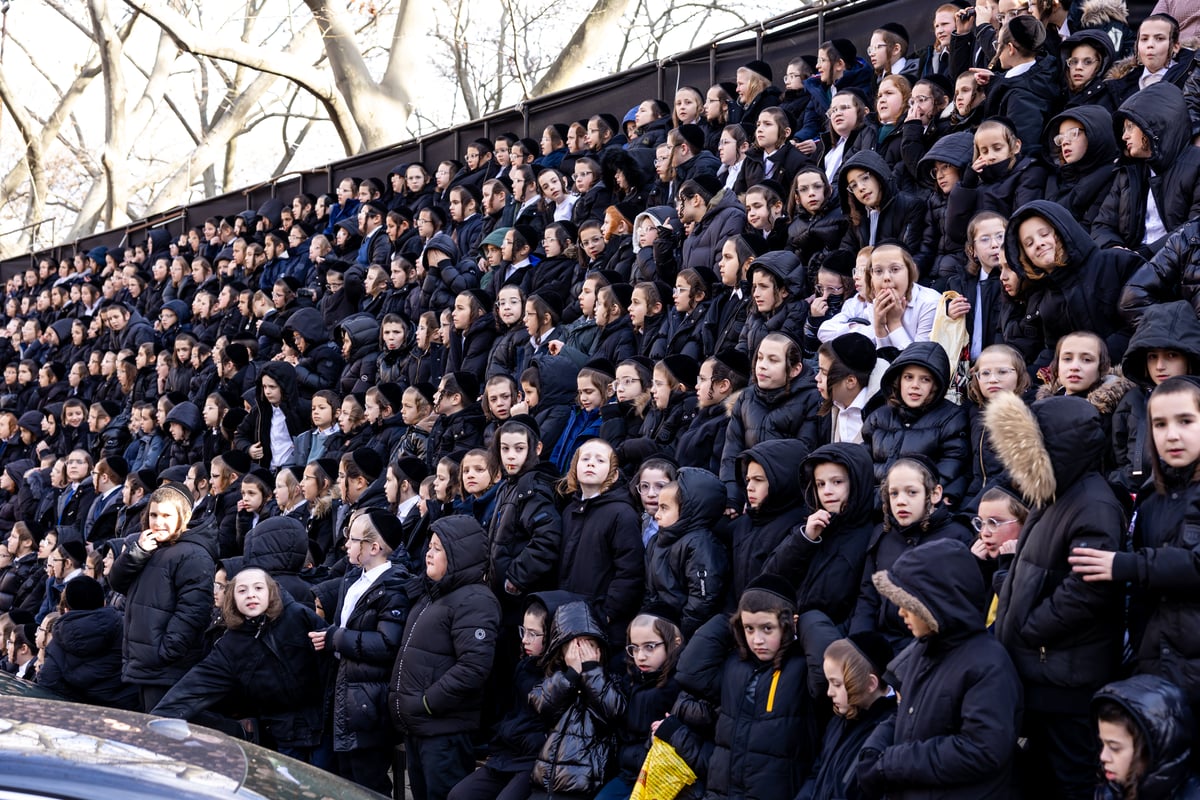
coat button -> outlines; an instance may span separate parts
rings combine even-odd
[[[911,715],[914,713],[914,707],[909,707],[908,710],[908,714]]]

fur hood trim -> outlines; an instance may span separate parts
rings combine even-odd
[[[881,570],[873,574],[872,580],[879,594],[899,607],[916,615],[935,633],[939,633],[939,623],[930,609],[917,597],[896,584],[887,570]]]
[[[1013,483],[1027,502],[1037,506],[1045,505],[1054,499],[1056,491],[1055,473],[1039,426],[1031,410],[1016,394],[1000,393],[989,401],[984,411],[984,421],[995,451],[1009,473]]]
[[[724,409],[725,416],[728,418],[732,418],[737,401],[741,394],[746,389],[740,389],[733,392],[721,402]]]
[[[1081,21],[1083,28],[1099,28],[1113,22],[1128,23],[1128,13],[1125,2],[1121,0],[1087,0],[1082,4]]]
[[[1102,414],[1112,414],[1115,410],[1126,393],[1135,387],[1134,383],[1114,371],[1105,377],[1101,385],[1089,393],[1086,399]],[[1063,390],[1062,384],[1056,380],[1040,386],[1035,399],[1040,400],[1060,394]]]
[[[1109,80],[1115,80],[1123,77],[1141,66],[1135,53],[1115,62],[1108,72],[1105,78]]]

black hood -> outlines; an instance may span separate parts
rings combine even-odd
[[[705,469],[690,467],[685,467],[679,470],[676,478],[679,521],[668,528],[660,528],[658,533],[664,543],[674,541],[686,533],[696,530],[710,530],[719,521],[726,505],[724,485],[717,476]]]
[[[927,183],[933,183],[929,175],[936,161],[954,166],[963,175],[974,159],[974,134],[965,131],[945,135],[935,142],[921,159],[918,165],[918,176]]]
[[[738,459],[738,477],[744,483],[747,463],[753,461],[762,467],[766,476],[769,488],[767,500],[755,514],[759,516],[773,516],[801,505],[803,501],[800,467],[808,453],[805,443],[792,439],[777,439],[763,441],[742,452]]]
[[[1065,76],[1068,69],[1066,63],[1077,46],[1085,44],[1098,51],[1101,56],[1101,63],[1094,78],[1077,92],[1076,95],[1086,92],[1089,88],[1103,82],[1115,60],[1115,51],[1113,43],[1109,37],[1100,28],[1088,28],[1078,31],[1063,40],[1059,50],[1059,55],[1062,63],[1061,70],[1065,80]]]
[[[219,553],[217,524],[214,515],[207,515],[199,521],[192,519],[187,528],[180,536],[179,540],[194,543],[206,549],[214,563],[217,561]]]
[[[312,307],[307,307],[299,309],[292,313],[283,329],[283,338],[290,344],[294,345],[293,333],[300,333],[306,341],[308,351],[330,340],[329,330],[320,311]]]
[[[774,276],[779,283],[787,288],[790,297],[796,298],[803,296],[805,291],[806,271],[795,253],[785,250],[779,250],[765,253],[754,260],[748,270],[747,280],[752,282],[755,271],[765,271]]]
[[[553,615],[550,637],[542,660],[548,663],[565,644],[580,636],[592,637],[602,644],[606,642],[606,637],[589,604],[584,601],[575,601],[562,604]]]
[[[1155,799],[1177,797],[1176,791],[1188,781],[1190,771],[1188,766],[1194,721],[1184,693],[1174,684],[1157,676],[1143,674],[1109,684],[1096,693],[1092,701],[1093,716],[1101,702],[1109,701],[1118,705],[1135,719],[1141,731],[1149,769],[1138,782],[1137,797]]]
[[[88,610],[73,610],[61,616],[54,629],[54,639],[66,652],[76,656],[89,657],[100,657],[109,652],[114,638],[120,639],[123,628],[123,614],[113,607],[106,606],[98,609]]]
[[[437,535],[445,551],[447,562],[447,574],[438,582],[429,582],[429,592],[435,596],[443,596],[462,586],[482,583],[487,563],[487,536],[475,518],[468,515],[454,515],[436,520],[431,527],[432,533]]]
[[[203,418],[200,409],[192,401],[185,401],[174,406],[168,413],[165,418],[163,427],[169,429],[170,422],[175,422],[185,427],[188,432],[193,434],[202,429],[203,425]]]
[[[846,469],[850,482],[850,494],[845,508],[833,518],[832,522],[846,526],[857,526],[869,521],[879,499],[874,487],[873,462],[867,449],[859,444],[841,442],[820,446],[804,459],[800,468],[805,501],[809,509],[815,510],[821,508],[815,487],[814,474],[817,466],[824,463],[836,463]]]
[[[1044,154],[1057,165],[1064,176],[1085,175],[1104,165],[1111,165],[1120,155],[1118,141],[1114,134],[1112,115],[1102,105],[1086,104],[1074,107],[1055,116],[1046,126],[1044,136]],[[1058,134],[1059,126],[1065,120],[1074,120],[1082,127],[1087,139],[1087,149],[1083,158],[1073,164],[1065,165],[1060,163],[1060,150],[1053,145],[1053,139]]]
[[[1114,135],[1119,141],[1126,118],[1137,125],[1148,137],[1152,149],[1148,164],[1158,174],[1166,172],[1191,144],[1191,127],[1183,92],[1173,84],[1163,81],[1136,92],[1124,102],[1113,116]]]
[[[883,157],[875,151],[865,150],[855,154],[845,161],[837,174],[838,192],[844,212],[849,213],[852,196],[847,188],[848,174],[852,169],[864,170],[870,173],[880,182],[882,195],[880,208],[886,205],[896,194],[896,188],[891,168]]]
[[[950,368],[948,356],[944,348],[936,342],[914,342],[906,347],[885,371],[881,383],[881,388],[886,395],[891,396],[898,392],[898,384],[904,368],[912,366],[924,367],[932,373],[937,384],[935,395],[935,402],[944,395],[950,379]]]
[[[291,364],[281,361],[270,361],[264,365],[256,380],[256,393],[260,406],[265,406],[269,405],[263,397],[262,386],[262,377],[269,377],[279,385],[282,395],[281,406],[288,405],[298,396],[297,389],[297,379],[295,369]]]
[[[381,347],[381,324],[373,315],[361,312],[347,316],[334,329],[333,341],[338,344],[339,350],[347,335],[351,340],[350,361]]]
[[[880,594],[897,605],[915,613],[932,628],[936,636],[942,639],[983,631],[986,627],[983,609],[985,598],[985,586],[975,558],[966,545],[956,539],[937,539],[904,551],[889,569],[875,573],[873,580]]]
[[[1060,204],[1045,200],[1034,200],[1016,210],[1009,221],[1008,230],[1015,234],[1005,237],[1006,258],[1011,266],[1020,264],[1021,248],[1018,234],[1020,224],[1031,217],[1037,216],[1046,219],[1055,230],[1063,242],[1068,262],[1064,269],[1080,268],[1099,248],[1089,234],[1067,209]]]
[[[546,628],[549,629],[558,608],[568,603],[588,600],[584,596],[564,590],[550,590],[541,592],[533,593],[528,596],[530,601],[537,599],[547,611]]]
[[[1188,301],[1181,300],[1148,307],[1143,315],[1123,357],[1122,370],[1124,376],[1147,389],[1153,385],[1147,370],[1146,355],[1150,349],[1169,349],[1185,354],[1189,360],[1188,374],[1196,374],[1200,364],[1200,323],[1192,306]]]
[[[268,518],[260,523],[246,534],[243,557],[228,558],[222,562],[227,574],[231,578],[244,568],[259,568],[271,574],[298,574],[304,567],[308,551],[308,535],[304,524],[294,518],[284,516]]]
[[[538,355],[534,363],[538,366],[540,379],[539,408],[571,403],[577,390],[576,378],[579,368],[564,355],[554,356],[547,355]]]
[[[1037,401],[1031,409],[1042,434],[1043,444],[1050,461],[1059,495],[1065,492],[1083,475],[1100,468],[1103,456],[1109,445],[1098,411],[1093,404],[1084,398],[1075,396],[1056,396]]]

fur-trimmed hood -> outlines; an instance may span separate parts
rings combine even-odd
[[[879,594],[899,607],[918,615],[940,639],[979,632],[986,628],[983,612],[985,589],[982,576],[970,551],[964,543],[953,539],[939,539],[922,544],[903,553],[889,569],[874,573],[872,580]]]
[[[1086,28],[1095,28],[1102,27],[1112,22],[1127,23],[1128,19],[1128,12],[1124,0],[1087,0],[1082,4],[1081,23]]]
[[[1089,392],[1086,398],[1101,414],[1112,414],[1115,410],[1126,393],[1136,387],[1133,382],[1114,371],[1106,376],[1098,387]],[[1063,392],[1063,385],[1055,380],[1039,387],[1036,396],[1037,401],[1051,397],[1058,396]]]
[[[1053,502],[1059,487],[1069,487],[1085,473],[1096,470],[1108,442],[1096,407],[1081,397],[1059,396],[1042,399],[1029,408],[1016,394],[1002,393],[990,400],[984,411],[984,420],[994,449],[1010,476],[1013,484],[1031,505],[1043,506]]]

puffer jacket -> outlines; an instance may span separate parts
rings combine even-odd
[[[729,413],[737,396],[732,395],[724,401],[711,405],[706,408],[697,408],[689,424],[684,428],[677,431],[674,455],[676,461],[679,465],[703,468],[715,474],[719,472]]]
[[[445,366],[445,372],[466,371],[478,376],[485,374],[492,346],[498,336],[494,316],[489,312],[473,321],[465,332],[452,330],[450,338],[449,350]]]
[[[1038,358],[1038,365],[1048,364],[1061,337],[1080,330],[1091,331],[1104,339],[1114,362],[1121,358],[1127,345],[1130,332],[1127,324],[1117,310],[1123,286],[1143,262],[1137,254],[1121,249],[1101,250],[1070,212],[1058,204],[1043,200],[1037,200],[1017,209],[1009,223],[1009,230],[1018,231],[1024,221],[1035,216],[1045,219],[1063,242],[1067,263],[1047,274],[1037,273],[1029,283],[1029,308],[1036,308],[1041,319],[1043,336],[1043,351]],[[1006,257],[1010,265],[1020,264],[1022,250],[1018,235],[1005,240]]]
[[[511,326],[505,326],[501,322],[499,334],[493,343],[487,362],[487,378],[499,375],[508,375],[519,381],[520,375],[527,366],[530,337],[520,319]]]
[[[204,428],[202,413],[197,405],[189,400],[176,405],[168,412],[164,421],[163,428],[169,436],[164,442],[165,446],[157,459],[145,463],[141,468],[155,469],[160,471],[168,466],[191,465],[202,458],[201,438]],[[170,425],[173,421],[184,427],[186,434],[183,440],[176,440],[170,433]],[[146,454],[152,459],[153,454]]]
[[[45,588],[45,570],[41,569],[35,552],[13,560],[11,567],[0,575],[0,613],[5,613],[14,609],[23,609],[35,614],[41,606]]]
[[[1095,105],[1111,113],[1113,101],[1106,82],[1106,77],[1116,58],[1114,42],[1105,31],[1099,29],[1099,25],[1084,23],[1089,26],[1072,34],[1062,41],[1062,45],[1059,51],[1060,61],[1065,62],[1078,46],[1087,45],[1101,55],[1100,64],[1093,79],[1075,91],[1067,89],[1065,100],[1065,109]],[[1126,13],[1125,8],[1107,0],[1102,3],[1094,2],[1088,5],[1095,9],[1103,5],[1109,5],[1123,17]],[[1045,153],[1052,153],[1054,149],[1049,141],[1045,146]],[[1047,131],[1055,125],[1053,121],[1047,125]],[[1062,72],[1068,71],[1063,63]]]
[[[1164,678],[1148,675],[1136,675],[1127,679],[1108,684],[1096,693],[1091,703],[1094,715],[1100,704],[1113,703],[1123,709],[1137,723],[1145,751],[1150,754],[1150,760],[1136,785],[1136,797],[1148,800],[1194,800],[1200,796],[1200,781],[1190,764],[1193,740],[1189,733],[1191,726],[1187,699],[1176,685]],[[1121,800],[1128,796],[1126,788],[1107,782],[1096,790],[1096,800]]]
[[[732,191],[722,189],[709,200],[706,213],[694,226],[691,233],[683,241],[681,269],[703,267],[714,270],[719,254],[727,238],[742,233],[746,220],[745,209]]]
[[[333,341],[340,344],[349,339],[351,346],[347,363],[343,368],[337,384],[340,397],[355,392],[363,392],[376,384],[381,367],[385,362],[384,354],[380,354],[380,322],[372,315],[365,313],[356,313],[342,319],[334,329]],[[398,358],[394,357],[388,362],[391,373],[388,378],[392,383],[399,377]]]
[[[597,496],[585,500],[577,494],[571,497],[563,511],[563,542],[558,575],[558,588],[576,593],[589,600],[607,620],[607,642],[624,641],[626,627],[641,606],[645,583],[644,547],[642,543],[640,520],[627,487],[619,483]]]
[[[1138,267],[1121,291],[1120,310],[1128,325],[1136,325],[1147,308],[1157,304],[1181,299],[1187,301],[1200,317],[1200,220],[1194,220],[1183,225],[1168,236],[1160,250],[1146,263]]]
[[[775,309],[768,315],[764,315],[755,307],[752,297],[747,307],[747,315],[736,347],[753,360],[761,342],[769,333],[784,333],[798,343],[803,341],[805,323],[808,316],[808,304],[802,301],[805,291],[806,271],[795,254],[789,251],[773,251],[756,258],[748,271],[748,281],[753,282],[756,271],[765,271],[773,275],[777,284],[787,289],[787,296],[781,306]]]
[[[212,589],[217,551],[217,533],[215,523],[210,516],[187,528],[176,541],[147,552],[137,542],[138,536],[130,536],[107,578],[112,589],[126,595],[123,680],[135,684],[171,686],[203,657],[203,634],[210,621],[212,610]]]
[[[462,455],[471,449],[482,446],[482,436],[485,425],[485,420],[482,408],[479,403],[471,399],[462,410],[449,415],[439,415],[434,423],[429,435],[426,456],[426,462],[431,470],[436,469],[437,462],[443,457],[455,454]]]
[[[764,566],[783,545],[795,525],[802,525],[806,517],[800,467],[810,450],[804,443],[788,438],[764,440],[741,452],[736,462],[738,483],[744,484],[747,466],[752,461],[763,469],[768,485],[768,498],[757,508],[750,508],[733,522],[731,527],[732,555],[731,585],[729,594],[730,612],[749,583],[765,571]]]
[[[847,620],[855,608],[868,547],[874,530],[872,521],[877,504],[870,457],[863,447],[849,443],[834,443],[815,449],[800,465],[800,477],[806,507],[813,510],[822,508],[815,482],[815,470],[819,465],[832,463],[840,466],[846,471],[849,483],[849,494],[841,510],[832,514],[829,523],[814,543],[805,536],[804,522],[796,526],[787,538],[764,563],[763,572],[781,575],[796,585],[797,610],[801,613],[815,609],[821,611],[834,623],[840,626]]]
[[[73,610],[63,615],[55,625],[53,637],[45,652],[44,662],[37,672],[37,683],[72,701],[107,707],[140,710],[140,699],[136,686],[122,682],[122,644],[124,628],[121,611],[106,605],[96,610]]]
[[[1042,133],[1046,120],[1062,107],[1062,92],[1058,60],[1050,54],[1039,58],[1027,72],[1012,78],[1000,74],[987,85],[987,97],[984,103],[985,116],[1006,116],[1012,121],[1018,138],[1023,144],[1022,151],[1031,158],[1040,155]]]
[[[797,208],[788,228],[788,247],[807,268],[806,290],[811,283],[820,265],[828,254],[839,249],[848,229],[849,223],[843,213],[838,199],[830,187],[826,201],[815,214],[811,214],[801,207]]]
[[[485,685],[492,667],[500,619],[499,602],[483,582],[487,561],[487,536],[473,517],[457,515],[439,519],[431,525],[432,534],[438,536],[446,553],[447,572],[438,582],[423,576],[409,585],[414,604],[404,631],[403,644],[396,659],[388,695],[388,705],[394,725],[407,736],[422,737],[474,732],[479,726]]]
[[[968,225],[975,215],[984,211],[991,211],[1008,218],[1017,209],[1032,201],[1043,198],[1046,192],[1047,172],[1041,164],[1023,150],[1012,165],[1005,161],[988,165],[978,172],[970,168],[965,170],[960,181],[951,191],[947,199],[945,228],[953,240],[965,245]],[[1013,241],[1017,241],[1016,228],[1011,228]]]
[[[605,672],[602,662],[585,662],[579,672],[566,666],[550,675],[530,693],[530,702],[540,715],[557,719],[534,765],[531,777],[532,784],[550,797],[561,796],[591,797],[605,783],[615,748],[615,732],[625,711],[626,699],[618,682]],[[585,601],[565,603],[556,611],[546,652],[546,660],[552,658],[577,637],[589,637],[603,644],[606,635]]]
[[[1098,105],[1081,105],[1064,112],[1051,119],[1047,126],[1045,137],[1047,159],[1053,167],[1048,176],[1044,197],[1067,208],[1089,231],[1112,187],[1119,150],[1113,130],[1112,117],[1108,110]],[[1083,129],[1087,142],[1085,154],[1080,160],[1070,164],[1062,163],[1060,149],[1052,146],[1052,140],[1058,133],[1061,123],[1068,120],[1075,122]]]
[[[914,342],[901,352],[884,374],[880,390],[889,401],[866,416],[862,430],[863,441],[872,454],[876,483],[881,485],[892,463],[908,453],[928,456],[935,466],[948,503],[955,506],[964,497],[971,474],[970,465],[969,419],[965,410],[944,397],[950,376],[949,360],[943,347],[935,342]],[[932,374],[936,383],[931,401],[919,409],[911,409],[900,399],[900,380],[905,368],[923,367]]]
[[[304,398],[309,398],[318,390],[336,386],[346,365],[340,349],[330,338],[330,332],[320,312],[314,308],[301,308],[289,317],[283,328],[283,339],[295,348],[295,335],[300,334],[306,342],[305,349],[295,366],[297,387]]]
[[[628,674],[621,677],[622,691],[626,697],[626,710],[620,719],[617,734],[617,764],[619,777],[630,783],[635,782],[649,750],[651,737],[646,736],[652,724],[663,719],[672,709],[680,693],[680,685],[673,675],[664,676],[660,671],[641,672],[634,666],[630,666]]]
[[[1026,687],[1027,702],[1042,709],[1079,712],[1091,693],[1113,677],[1122,649],[1121,625],[1096,625],[1095,620],[1120,620],[1123,607],[1121,585],[1087,581],[1072,571],[1067,558],[1076,546],[1119,552],[1126,521],[1122,506],[1097,469],[1107,445],[1097,409],[1080,397],[1050,397],[1029,408],[1016,396],[1000,394],[989,402],[985,417],[995,446],[1016,487],[1033,507],[1019,538],[1016,555],[1000,593],[995,624],[996,636],[1012,657]]]
[[[1125,101],[1113,116],[1114,135],[1119,139],[1126,119],[1145,132],[1150,143],[1151,154],[1148,159],[1121,158],[1112,187],[1094,221],[1091,234],[1102,248],[1121,246],[1140,252],[1147,257],[1161,247],[1161,242],[1144,243],[1147,197],[1152,191],[1160,217],[1168,234],[1190,220],[1200,217],[1200,150],[1192,146],[1190,128],[1183,94],[1176,86],[1164,81],[1137,92]]]
[[[685,467],[680,469],[676,478],[679,519],[674,525],[660,528],[648,544],[646,552],[646,604],[664,603],[681,612],[680,627],[686,638],[719,610],[730,572],[728,558],[724,548],[713,535],[713,529],[720,520],[724,510],[724,488],[717,476],[703,469]]]
[[[923,235],[924,199],[899,189],[890,166],[881,155],[871,150],[863,150],[845,159],[837,175],[837,187],[843,212],[849,223],[847,235],[841,248],[856,251],[871,244],[892,240],[898,242],[911,254],[919,253]],[[879,215],[873,240],[871,236],[870,215],[848,188],[848,173],[855,170],[866,171],[879,182],[882,196],[878,207]],[[856,213],[860,221],[854,223]]]
[[[300,576],[307,558],[309,546],[307,528],[300,520],[286,516],[275,516],[261,521],[246,534],[242,556],[223,559],[222,565],[230,579],[244,568],[256,567],[266,572],[296,601],[311,608],[313,604],[312,586]]]
[[[934,183],[925,213],[923,237],[920,252],[926,262],[921,271],[928,275],[934,288],[940,290],[963,269],[966,260],[964,250],[965,229],[952,231],[947,218],[948,197]],[[973,159],[973,133],[959,132],[946,135],[933,144],[919,162],[918,172],[926,184],[933,183],[928,177],[938,162],[956,167],[962,177],[968,171]]]
[[[542,451],[545,458],[549,457],[571,418],[573,401],[576,390],[575,375],[577,371],[567,366],[568,362],[565,358],[546,355],[538,356],[531,364],[537,366],[541,382],[539,404],[531,410],[541,434]]]
[[[406,589],[411,574],[401,565],[393,563],[357,601],[344,627],[336,625],[326,629],[326,652],[337,656],[337,673],[332,685],[333,701],[333,748],[338,752],[390,744],[395,738],[388,723],[387,700],[388,679],[396,659],[411,605]],[[347,590],[362,574],[361,568],[352,568],[342,579],[334,612],[329,618],[340,622]]]
[[[272,619],[263,614],[225,632],[208,655],[172,687],[153,710],[154,715],[193,720],[199,713],[223,700],[231,700],[236,708],[252,711],[262,726],[281,747],[316,747],[321,741],[324,717],[323,686],[320,654],[314,650],[308,634],[325,629],[325,623],[313,610],[285,597],[279,616]]]
[[[489,530],[488,582],[497,597],[505,597],[505,581],[510,582],[522,592],[527,593],[553,588],[550,584],[562,546],[562,518],[556,503],[555,484],[558,474],[551,463],[540,462],[515,477],[506,478],[499,490]]]
[[[1180,300],[1148,307],[1141,319],[1125,353],[1122,365],[1122,376],[1136,385],[1123,395],[1110,419],[1114,468],[1107,473],[1110,484],[1136,495],[1150,479],[1154,459],[1146,414],[1146,405],[1155,383],[1148,372],[1147,354],[1150,349],[1173,350],[1188,358],[1188,374],[1200,374],[1200,323],[1190,303]]]
[[[890,568],[873,576],[880,594],[914,612],[933,629],[888,666],[900,680],[898,713],[870,735],[859,762],[859,782],[867,794],[883,793],[896,800],[999,800],[1013,796],[1013,768],[1022,712],[1022,689],[1016,670],[1002,646],[985,630],[983,579],[966,544],[944,540],[927,543],[902,555]]]

